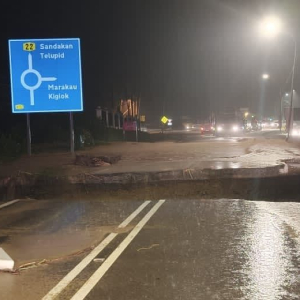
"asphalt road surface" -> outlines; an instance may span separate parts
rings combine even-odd
[[[111,300],[158,299],[183,300],[236,299],[263,300],[300,299],[300,254],[299,250],[300,216],[300,203],[280,203],[226,199],[212,200],[174,200],[170,199],[158,201],[92,201],[27,201],[16,203],[0,210],[0,245],[16,259],[18,265],[32,260],[39,261],[43,258],[62,258],[49,263],[42,263],[37,266],[23,270],[19,275],[0,273],[0,299],[14,300],[55,299],[107,299]],[[78,255],[68,257],[64,256],[82,249],[92,244],[96,247]]]

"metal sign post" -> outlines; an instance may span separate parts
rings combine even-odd
[[[136,138],[136,142],[138,142],[138,123],[136,119],[135,126]]]
[[[69,113],[70,123],[70,148],[71,154],[74,154],[75,153],[74,132],[74,126],[73,113],[71,112]]]
[[[161,119],[162,124],[163,122],[162,129],[162,135],[164,132],[164,125],[168,122],[168,118],[165,116],[164,115]]]
[[[31,156],[31,135],[30,120],[30,114],[27,113],[26,116],[27,128],[26,133],[27,131],[27,152],[28,156]]]

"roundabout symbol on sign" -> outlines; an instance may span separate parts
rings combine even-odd
[[[28,54],[28,69],[23,72],[21,76],[21,83],[24,88],[30,91],[30,105],[34,105],[34,91],[40,87],[43,81],[55,81],[58,79],[54,77],[42,77],[40,73],[37,70],[33,69],[32,56],[31,54]],[[29,74],[34,74],[37,78],[37,82],[36,84],[32,86],[28,85],[25,81],[25,77]]]

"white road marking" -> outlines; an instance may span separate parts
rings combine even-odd
[[[152,201],[146,201],[134,212],[125,220],[117,227],[119,228],[125,228],[139,213]]]
[[[14,260],[6,253],[4,249],[0,248],[0,270],[13,270],[14,264]]]
[[[1,205],[0,204],[0,209],[1,209],[8,206],[18,202],[21,200],[19,199],[15,199],[17,200],[13,200],[5,203]]]
[[[51,290],[41,300],[51,300],[58,296],[62,291],[62,290],[66,288],[69,283],[74,280],[90,262],[114,239],[118,234],[116,233],[111,233],[95,248],[76,266]],[[151,201],[146,201],[138,207],[129,217],[118,226],[118,228],[123,228],[129,224]]]
[[[90,292],[105,274],[118,258],[132,241],[137,235],[149,220],[156,212],[159,208],[166,200],[160,200],[146,215],[135,227],[130,233],[112,253],[87,281],[70,300],[83,300]]]

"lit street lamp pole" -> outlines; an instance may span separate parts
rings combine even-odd
[[[282,102],[283,94],[281,89],[280,88],[279,95],[279,128],[281,134],[282,131]]]
[[[280,88],[279,95],[279,127],[281,133],[282,127],[282,93]],[[264,80],[268,80],[270,78],[269,74],[264,73],[263,75],[262,73],[262,79]]]
[[[271,16],[264,19],[260,27],[261,31],[266,37],[271,38],[275,37],[277,35],[281,32],[281,28],[282,26],[281,22],[278,18],[274,17]],[[294,43],[294,54],[292,70],[291,83],[291,99],[290,104],[289,115],[287,125],[288,132],[287,137],[287,141],[289,139],[292,127],[293,111],[293,102],[294,80],[295,68],[297,56],[297,43],[293,35],[289,33],[288,35],[291,37]]]
[[[292,127],[293,113],[293,104],[294,86],[294,80],[295,68],[297,56],[297,45],[296,41],[293,36],[292,38],[294,43],[294,55],[292,71],[291,86],[291,92],[290,90],[291,96],[290,107],[289,111],[288,124],[288,130],[287,141],[289,140],[290,134],[291,131],[293,126]]]

